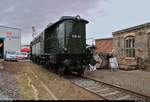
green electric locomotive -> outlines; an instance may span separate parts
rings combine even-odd
[[[63,16],[57,22],[50,25],[40,34],[31,42],[31,60],[34,62],[48,66],[48,68],[55,70],[55,72],[60,73],[58,74],[63,74],[66,72],[75,72],[80,75],[83,74],[85,68],[88,63],[88,59],[92,56],[91,55],[87,53],[86,46],[86,25],[88,22],[87,20],[80,18],[80,16],[73,17],[71,16]]]

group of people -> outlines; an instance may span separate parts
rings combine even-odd
[[[110,71],[114,71],[113,72],[118,70],[119,68],[117,60],[116,56],[115,58],[111,53],[109,53],[106,55],[107,65],[108,63],[107,67],[108,67],[112,70]],[[89,67],[89,69],[92,73],[92,71],[96,71],[98,69],[96,68],[97,66],[96,67],[97,62],[93,56],[90,60]]]
[[[116,57],[114,57],[112,53],[108,53],[105,55],[107,63],[107,67],[111,68],[111,71],[117,71],[119,69],[118,62]],[[90,55],[91,53],[93,57],[91,58],[88,66],[91,72],[92,71],[96,71],[97,69],[96,70],[97,65],[96,67],[97,62],[95,58],[94,59],[94,55],[96,55],[95,50],[97,48],[93,47],[92,47],[86,51],[90,52],[89,53]],[[99,58],[100,60],[100,57],[98,54]],[[112,52],[113,52],[113,51],[112,50]],[[101,60],[102,60],[102,59],[101,58]]]

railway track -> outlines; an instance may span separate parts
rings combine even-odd
[[[83,77],[68,77],[70,78],[66,78],[68,79],[74,84],[77,86],[78,86],[98,96],[104,99],[105,100],[142,100],[140,101],[150,100],[150,97],[148,96],[143,95],[139,93],[138,93],[125,89],[109,84],[102,82],[94,80],[89,78]]]

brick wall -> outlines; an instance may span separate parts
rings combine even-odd
[[[113,39],[111,38],[107,38],[105,39],[98,39],[95,41],[96,45],[96,49],[97,47],[96,52],[99,53],[107,53],[112,52],[112,43]]]

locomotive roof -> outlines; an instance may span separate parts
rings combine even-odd
[[[74,16],[62,16],[59,21],[56,22],[52,24],[43,30],[47,30],[46,29],[54,27],[59,24],[66,20],[79,20],[76,18],[81,16],[72,17]],[[87,23],[88,23],[90,22],[82,18],[79,18],[80,21]],[[33,41],[38,38],[41,34],[41,33],[37,35],[33,40]]]
[[[77,19],[77,15],[76,17],[68,16],[63,16],[59,19],[62,20],[76,20]],[[84,23],[88,23],[88,21],[82,18],[79,18],[80,20],[86,22]],[[79,15],[78,17],[80,17]]]
[[[82,21],[86,23],[88,23],[90,22],[82,18],[77,19],[79,18],[76,18],[81,16],[72,17],[74,16],[62,16],[58,22],[57,20],[57,22],[52,24],[45,29],[46,31],[47,28],[55,26],[61,23],[66,20],[78,20]]]

